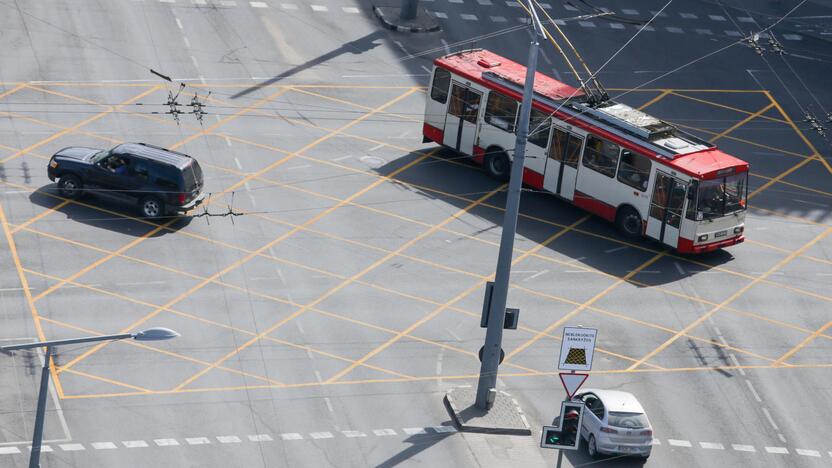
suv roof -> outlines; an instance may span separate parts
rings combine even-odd
[[[115,147],[112,151],[116,154],[125,153],[152,160],[179,168],[183,168],[192,162],[193,159],[188,155],[156,146],[143,143],[125,143]]]

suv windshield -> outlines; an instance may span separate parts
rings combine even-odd
[[[96,164],[103,160],[108,156],[110,155],[112,150],[102,150],[94,155],[91,159],[92,164]]]
[[[737,211],[744,210],[746,205],[747,172],[742,173],[720,179],[706,180],[699,182],[698,198],[697,209],[706,218],[720,217]]]
[[[608,424],[611,426],[630,429],[639,429],[648,427],[648,421],[645,414],[641,413],[617,412],[609,412]]]

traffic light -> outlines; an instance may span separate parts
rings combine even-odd
[[[541,448],[548,448],[564,450],[578,450],[580,439],[580,429],[582,420],[584,404],[579,402],[563,402],[561,408],[560,416],[554,420],[555,426],[544,426],[542,430],[541,443]]]

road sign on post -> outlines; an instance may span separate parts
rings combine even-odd
[[[567,399],[570,400],[587,379],[589,375],[584,373],[559,373],[560,379],[567,394]]]
[[[582,421],[584,405],[579,402],[573,402],[563,401],[561,407],[560,415],[555,421],[555,426],[543,426],[540,444],[541,448],[546,448],[564,450],[577,450],[580,442],[580,430]]]
[[[564,328],[558,368],[561,370],[580,371],[586,372],[591,370],[592,361],[597,334],[597,329],[578,327],[566,327]]]

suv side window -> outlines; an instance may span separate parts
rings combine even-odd
[[[175,191],[179,190],[179,185],[178,181],[180,177],[179,173],[175,168],[153,162],[152,165],[152,172],[154,184],[161,188]]]
[[[148,162],[143,159],[135,159],[131,168],[131,175],[136,178],[144,182],[148,181],[149,177],[149,171]]]

